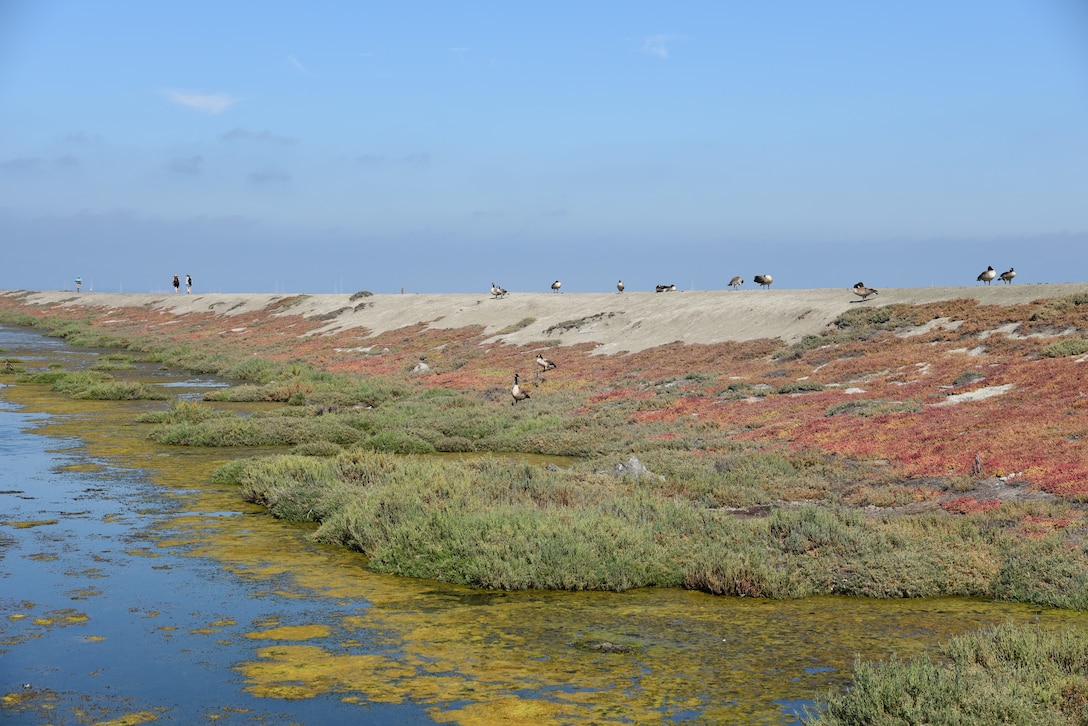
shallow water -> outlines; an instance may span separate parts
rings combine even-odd
[[[350,723],[793,723],[815,695],[847,684],[855,654],[869,660],[917,654],[956,634],[1008,619],[1087,625],[1083,614],[961,599],[873,601],[826,597],[789,602],[717,597],[679,590],[646,590],[623,593],[490,592],[371,573],[358,553],[308,542],[310,527],[279,522],[239,500],[232,488],[208,484],[209,473],[229,456],[252,453],[164,447],[147,440],[149,426],[132,423],[137,413],[166,403],[72,401],[38,386],[19,384],[0,388],[0,696],[0,719],[14,723],[93,723],[127,717],[125,722]],[[92,363],[96,352],[75,350],[31,331],[0,328],[0,349],[36,368],[57,360],[67,367]],[[156,378],[173,393],[192,395],[216,381],[156,371]]]

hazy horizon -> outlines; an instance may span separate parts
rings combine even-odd
[[[770,273],[780,288],[963,285],[983,270],[1017,268],[1016,284],[1088,280],[1088,4],[1074,0],[828,2],[555,4],[542,7],[424,2],[400,7],[324,1],[292,8],[255,2],[160,4],[123,0],[97,2],[12,0],[0,5],[0,283],[1,289],[71,289],[77,274],[99,291],[168,291],[172,275],[192,274],[197,292],[486,292],[493,281],[513,291],[545,291],[555,278],[570,292],[611,291],[621,277],[629,289],[724,289],[731,277]]]

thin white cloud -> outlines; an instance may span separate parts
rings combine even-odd
[[[642,52],[664,59],[670,58],[669,43],[676,39],[676,36],[668,35],[652,35],[643,38]]]
[[[288,54],[287,57],[288,61],[298,70],[305,75],[310,75],[308,70],[293,54]]]
[[[217,114],[221,113],[240,100],[225,93],[206,94],[190,91],[186,91],[175,89],[164,89],[161,94],[174,103],[194,109],[209,114]]]

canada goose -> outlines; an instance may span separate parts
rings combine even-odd
[[[854,293],[860,297],[863,302],[869,296],[878,294],[878,290],[873,288],[866,287],[863,282],[857,282],[852,289]]]
[[[500,286],[496,286],[493,282],[491,288],[491,293],[493,297],[498,298],[504,297],[508,293],[505,289]]]
[[[15,370],[15,368],[11,362],[12,361],[5,361],[5,369],[10,372],[16,371]]]
[[[561,283],[558,279],[551,284],[551,288],[554,292],[558,293],[560,289],[561,285]]]
[[[769,289],[773,280],[773,276],[766,274],[761,275],[755,275],[753,279],[761,287]]]
[[[624,291],[625,287],[624,283],[620,279],[617,284],[617,289],[620,294]]]
[[[729,286],[735,289],[744,284],[743,278],[739,276],[735,276],[729,281]]]
[[[514,378],[514,382],[511,393],[513,400],[511,405],[515,405],[519,401],[531,398],[530,397],[529,393],[520,389],[519,382],[519,375],[515,373]]]
[[[676,287],[674,283],[669,285],[656,285],[655,291],[659,293],[664,292],[676,291]]]
[[[538,354],[536,358],[536,363],[540,366],[542,370],[541,372],[545,372],[556,368],[556,364],[548,359],[544,358],[542,354]]]
[[[984,271],[977,276],[977,281],[982,281],[989,285],[994,278],[998,275],[992,266],[988,266],[987,270]]]
[[[1016,275],[1015,269],[1011,267],[1008,271],[1004,272],[1000,275],[1000,279],[1006,284],[1011,284],[1013,280]]]

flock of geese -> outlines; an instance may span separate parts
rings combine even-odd
[[[520,386],[520,375],[515,372],[513,385],[511,389],[511,393],[513,400],[511,405],[515,405],[520,401],[530,399],[529,393]],[[536,360],[537,365],[539,369],[537,372],[538,379],[543,379],[543,373],[552,370],[556,369],[556,364],[538,353]]]
[[[986,270],[979,274],[975,280],[985,282],[988,286],[997,276],[1004,284],[1011,284],[1013,279],[1016,275],[1015,269],[1011,267],[1006,271],[998,275],[992,266],[988,266]]]
[[[996,278],[1007,284],[1011,284],[1016,274],[1015,269],[1011,267],[999,275],[991,265],[976,277],[976,281],[989,284]],[[521,387],[519,374],[515,372],[513,385],[511,389],[512,405],[531,398],[529,392]],[[555,369],[557,364],[539,354],[536,358],[538,380],[543,380],[543,373]],[[852,287],[852,292],[864,301],[870,297],[878,294],[878,290],[867,286],[860,281]],[[773,279],[771,275],[763,274],[753,276],[753,281],[759,284],[761,288],[769,289]],[[493,298],[505,297],[508,291],[492,282],[491,291]],[[736,289],[746,281],[739,276],[734,276],[729,283],[729,287]],[[674,284],[656,286],[655,292],[669,292],[677,289]],[[551,285],[552,291],[558,293],[562,283],[557,279]],[[625,286],[621,279],[616,286],[619,293],[624,292]]]
[[[509,293],[506,289],[492,282],[490,292],[493,298],[503,298]],[[754,281],[764,288],[769,288],[773,280],[772,275],[754,275]],[[667,292],[675,292],[679,288],[674,284],[657,284],[654,291],[658,293]],[[729,281],[729,286],[735,289],[744,284],[744,279],[739,276],[735,276]],[[555,280],[550,287],[554,293],[559,293],[562,284],[560,280]],[[626,287],[621,279],[616,284],[617,291],[622,294]]]
[[[1011,267],[999,275],[991,265],[975,279],[988,285],[996,278],[1007,284],[1011,284],[1016,275],[1015,269]],[[863,282],[857,282],[851,290],[863,300],[879,293],[876,289],[865,286]],[[764,289],[769,289],[773,281],[773,277],[768,274],[760,274],[753,277],[753,281]],[[491,286],[491,294],[493,298],[502,298],[508,294],[507,290],[493,282]],[[659,284],[654,288],[657,293],[678,291],[675,284]],[[745,280],[740,276],[735,276],[727,283],[730,288],[736,289],[745,284]],[[550,287],[554,293],[560,292],[561,280],[555,280]],[[619,293],[624,293],[625,285],[621,279],[617,283],[616,288]]]

